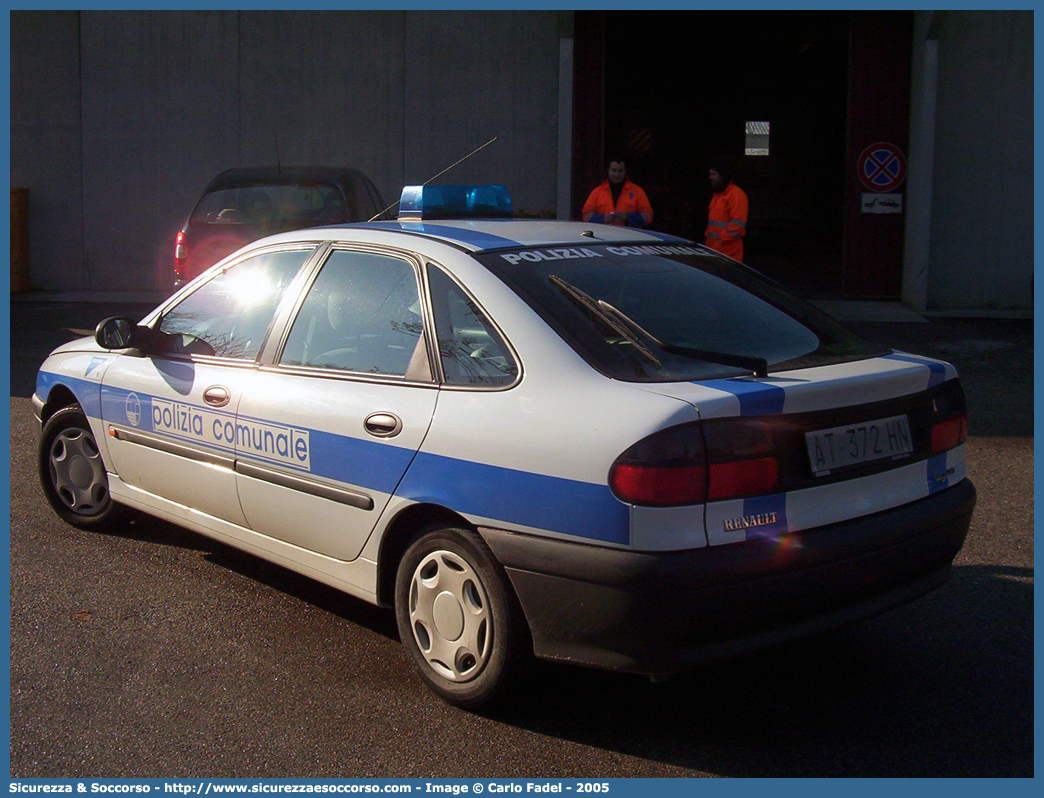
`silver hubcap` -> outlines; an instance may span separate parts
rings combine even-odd
[[[52,443],[50,451],[50,470],[52,483],[62,502],[72,510],[84,516],[94,515],[102,510],[108,497],[106,472],[94,440],[90,433],[80,428],[69,428],[59,433]]]
[[[476,677],[488,662],[492,650],[493,626],[486,590],[478,575],[469,563],[453,552],[440,550],[429,554],[419,563],[411,579],[409,604],[411,627],[419,649],[430,667],[441,676],[455,682],[467,681]]]

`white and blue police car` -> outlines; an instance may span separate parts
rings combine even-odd
[[[195,279],[136,324],[125,317],[104,320],[94,335],[56,348],[40,369],[32,405],[41,425],[39,464],[43,491],[61,518],[85,530],[118,524],[127,507],[159,516],[375,603],[394,607],[401,638],[421,679],[446,701],[474,708],[499,695],[529,656],[654,676],[690,669],[699,662],[848,622],[909,601],[943,584],[967,534],[976,494],[965,474],[966,409],[957,374],[947,363],[881,348],[750,269],[681,238],[616,226],[511,219],[510,198],[502,186],[428,186],[405,189],[398,221],[300,230],[255,241]]]

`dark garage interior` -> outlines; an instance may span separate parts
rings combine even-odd
[[[710,195],[707,177],[709,158],[725,153],[739,166],[736,181],[748,194],[751,207],[745,246],[747,263],[810,297],[845,296],[844,263],[846,140],[850,111],[871,99],[851,94],[852,74],[866,67],[848,65],[852,36],[863,36],[864,21],[848,12],[708,12],[648,15],[577,13],[577,105],[589,107],[601,92],[604,105],[603,153],[625,153],[631,177],[646,189],[656,215],[652,228],[702,241]],[[605,169],[602,157],[590,162],[590,132],[581,133],[588,143],[575,142],[576,172],[596,181]],[[768,123],[768,139],[747,142],[747,123]],[[909,23],[901,21],[894,34],[908,47]],[[752,144],[769,151],[767,155],[743,155]],[[898,296],[898,285],[895,281],[879,293]],[[581,204],[586,194],[582,188],[576,193]]]

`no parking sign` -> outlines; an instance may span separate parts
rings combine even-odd
[[[905,178],[907,166],[905,156],[899,148],[890,143],[878,142],[864,149],[858,159],[857,172],[861,181],[870,191],[879,193],[890,192],[897,188]]]

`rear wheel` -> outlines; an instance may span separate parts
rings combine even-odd
[[[447,702],[472,710],[493,701],[513,679],[526,655],[526,633],[520,611],[500,566],[479,536],[469,531],[450,528],[434,528],[422,533],[406,552],[398,568],[395,593],[395,608],[400,636],[418,674],[428,687]]]
[[[107,474],[98,446],[86,417],[79,406],[75,405],[58,410],[43,426],[38,455],[39,474],[45,495],[56,512],[69,524],[86,529],[100,529],[109,527],[122,516],[122,506],[113,502],[109,493]]]

